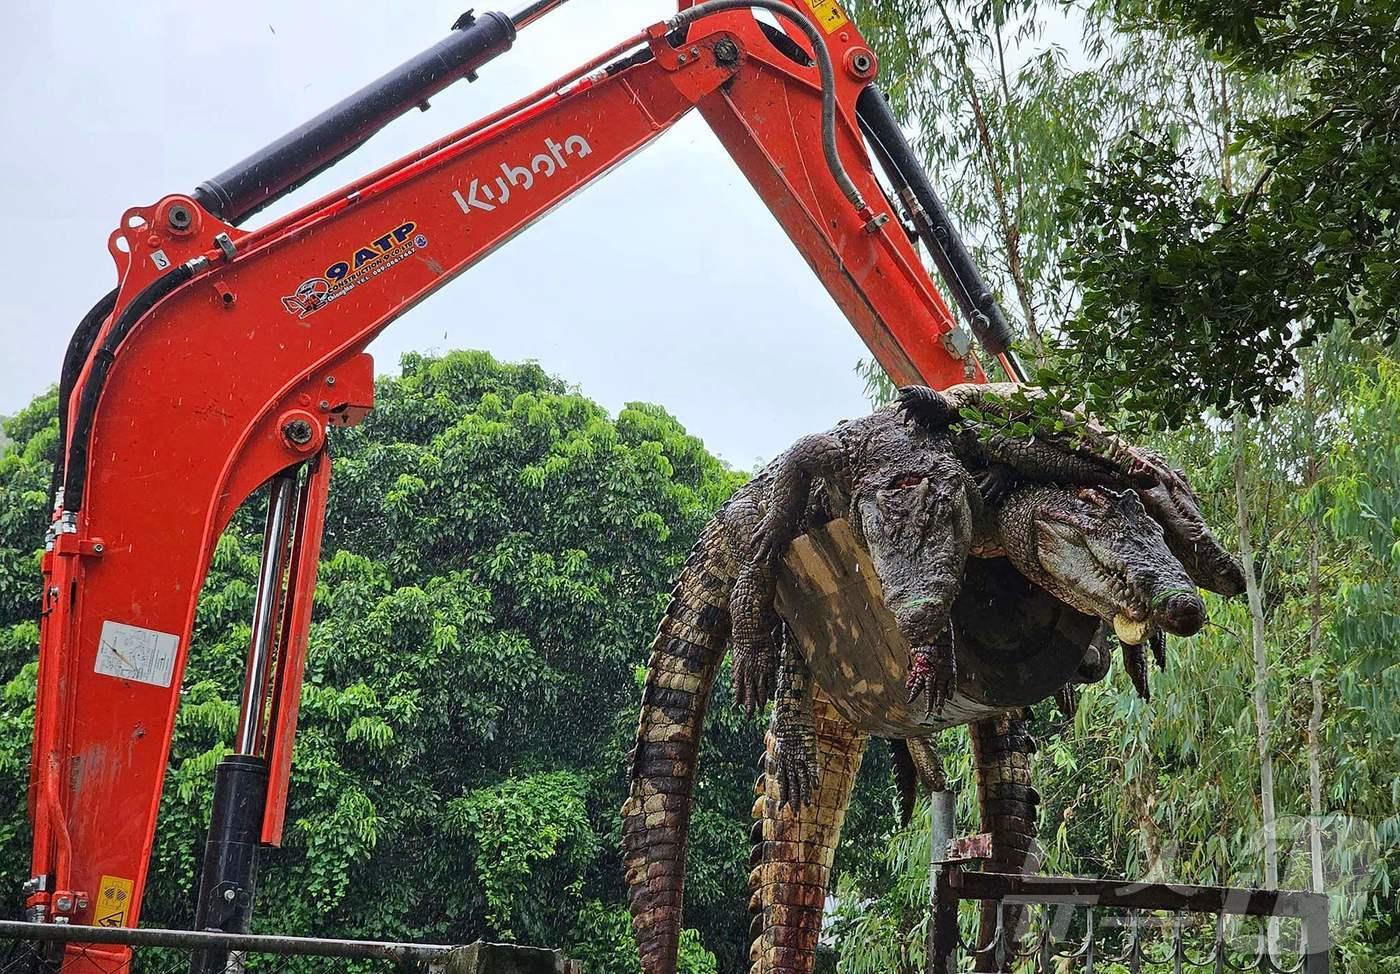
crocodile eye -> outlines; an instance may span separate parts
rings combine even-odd
[[[917,474],[906,474],[894,479],[889,485],[891,489],[906,489],[915,487],[924,482],[925,477]]]

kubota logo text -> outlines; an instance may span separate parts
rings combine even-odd
[[[338,260],[327,267],[322,276],[308,279],[299,286],[294,294],[281,298],[285,309],[303,319],[357,287],[391,268],[417,251],[427,246],[427,236],[415,232],[416,224],[412,221],[403,223],[384,235],[357,248],[349,260]]]
[[[536,182],[536,177],[547,179],[568,168],[569,157],[584,158],[592,154],[592,147],[582,135],[571,135],[561,144],[547,137],[544,144],[545,151],[533,156],[528,166],[500,163],[501,176],[482,179],[473,178],[465,190],[453,190],[452,196],[464,214],[470,215],[473,210],[490,212],[509,203],[514,196],[532,189]]]

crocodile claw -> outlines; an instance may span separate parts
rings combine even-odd
[[[1077,712],[1078,704],[1078,691],[1074,684],[1065,684],[1056,693],[1054,697],[1058,711],[1067,719],[1073,719]]]
[[[994,464],[972,476],[985,505],[995,507],[1001,502],[1016,484],[1016,477],[1011,468],[1003,464]]]
[[[1150,701],[1151,697],[1148,679],[1148,665],[1146,655],[1141,644],[1121,643],[1125,668],[1139,696],[1145,701]]]
[[[957,667],[951,633],[936,645],[917,648],[911,652],[911,662],[906,684],[909,693],[907,701],[911,704],[924,694],[928,693],[928,703],[926,713],[931,714],[941,710],[952,697],[956,688]]]
[[[771,511],[764,517],[755,531],[753,542],[753,557],[756,562],[771,562],[782,556],[787,546],[786,538],[790,538],[794,533],[789,525],[781,524],[781,518]]]
[[[779,795],[779,806],[790,805],[796,812],[814,801],[818,784],[817,757],[814,743],[780,738],[777,744],[776,753],[778,765],[777,776]]]
[[[733,688],[736,702],[750,718],[774,696],[776,679],[776,659],[765,653],[750,651],[742,651],[736,648],[733,655]]]
[[[1154,661],[1160,670],[1165,671],[1167,664],[1167,646],[1164,632],[1159,628],[1154,630],[1150,638],[1149,643]]]
[[[899,390],[896,402],[898,410],[921,427],[928,429],[940,429],[948,427],[959,418],[959,411],[947,396],[927,386],[912,385],[903,387]]]

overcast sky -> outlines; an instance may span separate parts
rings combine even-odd
[[[691,116],[647,150],[398,320],[371,348],[380,372],[394,371],[403,351],[483,348],[506,360],[535,359],[614,411],[635,399],[661,403],[720,455],[741,468],[770,457],[798,437],[865,410],[861,382],[852,371],[865,348],[699,117]],[[0,161],[0,222],[9,241],[8,259],[0,263],[0,414],[11,414],[56,380],[64,347],[78,319],[116,280],[104,243],[124,210],[194,186],[441,38],[471,0],[404,4],[247,0],[231,5],[8,0],[0,47],[0,128],[9,139]],[[356,154],[250,225],[318,196],[546,82],[640,28],[675,12],[671,0],[575,0],[521,33],[514,50],[484,68],[478,84],[458,84],[433,99],[433,108],[398,120]],[[477,3],[479,9],[514,9],[519,0]]]

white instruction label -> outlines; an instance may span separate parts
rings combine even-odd
[[[179,643],[179,636],[111,621],[104,621],[94,671],[100,674],[162,687],[170,687]]]

